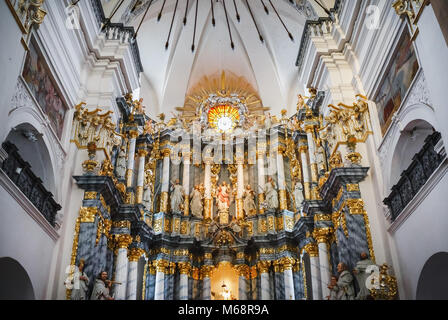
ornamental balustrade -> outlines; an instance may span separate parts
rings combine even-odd
[[[118,40],[122,43],[129,43],[134,63],[138,73],[142,72],[143,68],[140,56],[138,45],[136,39],[134,39],[135,31],[133,27],[129,27],[125,26],[121,23],[112,23],[105,17],[102,5],[100,0],[91,0],[91,4],[93,8],[98,24],[102,27],[102,32],[106,35],[106,39],[111,40]]]
[[[303,66],[305,54],[309,46],[312,36],[323,36],[324,33],[330,33],[332,29],[334,21],[334,17],[340,13],[342,6],[341,0],[336,0],[334,7],[330,10],[331,16],[327,17],[321,17],[317,20],[307,20],[304,27],[304,31],[302,35],[298,56],[296,60],[296,65],[299,69],[299,73]]]
[[[54,199],[53,194],[44,187],[41,179],[34,174],[29,163],[23,159],[18,152],[18,148],[12,143],[7,141],[2,144],[3,148],[8,154],[7,159],[3,161],[2,168],[3,170],[14,183],[33,204],[51,225],[55,228],[55,219],[57,212],[62,208]]]
[[[391,213],[392,222],[397,218],[406,206],[416,195],[419,191],[426,183],[442,161],[443,157],[435,151],[435,146],[441,138],[440,132],[434,132],[425,139],[425,144],[419,152],[415,154],[409,167],[401,173],[401,177],[398,183],[394,185],[391,189],[392,190],[388,197],[384,199],[383,203],[387,205]]]

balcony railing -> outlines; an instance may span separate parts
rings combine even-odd
[[[21,158],[15,145],[8,141],[2,144],[4,150],[7,152],[8,156],[2,165],[2,169],[13,182],[34,205],[51,225],[55,228],[55,219],[57,212],[62,208],[54,199],[52,193],[46,190],[42,183],[42,180],[32,172],[30,164]]]
[[[104,14],[103,8],[100,0],[91,0],[91,3],[94,10],[97,21],[99,26],[105,24],[102,32],[106,34],[106,38],[110,40],[119,40],[123,43],[129,43],[131,50],[134,63],[138,73],[143,72],[143,68],[138,47],[137,40],[133,39],[135,32],[133,27],[127,27],[120,23],[106,23],[107,19]]]
[[[441,137],[440,132],[435,132],[426,138],[423,148],[412,158],[412,162],[408,168],[402,172],[399,182],[391,188],[392,191],[388,197],[384,199],[383,203],[387,205],[391,213],[392,222],[396,219],[406,206],[415,196],[442,162],[442,156],[435,151],[435,146]]]

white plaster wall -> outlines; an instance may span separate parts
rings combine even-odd
[[[448,238],[445,231],[448,230],[448,217],[447,213],[448,199],[446,196],[446,190],[448,190],[448,175],[445,175],[440,182],[420,205],[396,231],[393,235],[397,249],[396,253],[399,261],[403,292],[400,292],[402,299],[415,299],[416,295],[417,286],[420,274],[426,261],[434,254],[441,251],[448,251]]]
[[[0,54],[0,68],[3,79],[16,79],[16,78],[20,71],[25,50],[20,41],[21,36],[22,34],[5,1],[0,1],[0,30],[7,30],[7,32],[2,32],[2,40]],[[12,97],[16,83],[16,81],[2,81],[0,88],[0,141],[3,141],[9,132],[3,124],[4,121],[7,117],[9,109],[8,106]]]
[[[42,228],[34,219],[30,217],[20,205],[9,194],[1,185],[0,188],[0,202],[1,206],[0,213],[0,257],[10,257],[18,261],[23,267],[29,275],[35,294],[36,299],[45,299],[53,250],[55,246],[55,242]]]

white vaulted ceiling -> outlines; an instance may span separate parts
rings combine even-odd
[[[162,111],[170,118],[176,107],[183,106],[187,92],[204,76],[208,76],[223,71],[229,71],[235,75],[244,77],[258,92],[264,106],[270,107],[273,114],[279,114],[280,110],[286,108],[291,114],[295,109],[296,95],[304,89],[303,84],[298,83],[297,71],[295,64],[306,19],[316,18],[316,13],[321,14],[320,9],[303,0],[296,0],[294,5],[288,0],[271,0],[295,40],[290,40],[287,33],[268,0],[263,1],[270,12],[267,15],[260,0],[248,0],[264,42],[259,41],[259,37],[245,0],[235,0],[241,20],[237,20],[233,0],[225,0],[232,37],[235,48],[231,49],[229,34],[222,0],[213,0],[216,25],[212,26],[212,15],[210,0],[199,0],[196,28],[195,51],[191,50],[195,22],[196,0],[188,0],[187,22],[184,27],[183,22],[187,0],[179,0],[167,50],[165,46],[177,0],[154,0],[139,30],[137,39],[144,71],[142,74],[140,96],[144,98],[144,103],[149,116],[154,118]],[[126,0],[111,21],[132,25],[136,30],[144,15],[144,7],[131,16],[130,9],[139,1],[145,2],[151,0]],[[118,0],[103,0],[105,15],[109,16]],[[159,22],[157,18],[163,5],[163,13]],[[329,9],[335,0],[330,0],[328,5]]]

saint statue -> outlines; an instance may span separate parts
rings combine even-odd
[[[202,202],[203,196],[201,192],[200,187],[199,185],[195,185],[191,195],[191,200],[190,207],[192,215],[198,218],[203,218],[202,214],[203,208],[203,204]]]
[[[294,190],[294,194],[295,204],[296,210],[298,210],[302,207],[302,203],[304,199],[303,192],[303,186],[301,182],[297,180],[295,184]]]
[[[333,275],[331,278],[330,285],[329,283],[328,288],[330,292],[329,296],[326,297],[328,301],[329,300],[341,300],[339,286],[338,288],[337,281],[338,281],[337,277]]]
[[[243,200],[243,208],[247,218],[255,215],[256,213],[256,207],[254,197],[254,191],[252,190],[250,185],[247,185],[244,191]]]
[[[272,178],[273,177],[268,177],[268,182],[266,183],[265,190],[267,209],[270,210],[275,210],[279,207],[279,203],[277,191],[276,189],[277,187],[275,183]]]
[[[230,188],[224,180],[221,185],[218,188],[216,196],[217,205],[220,222],[221,224],[225,224],[228,223],[228,216],[230,204]]]
[[[142,197],[142,202],[145,207],[149,212],[153,212],[152,195],[152,190],[151,185],[146,185],[144,189],[143,198]]]
[[[184,197],[185,193],[182,185],[180,185],[180,180],[176,178],[174,186],[172,185],[170,197],[171,211],[174,212],[182,212],[183,208],[184,201]]]
[[[123,145],[120,149],[120,152],[119,152],[116,164],[116,173],[117,177],[119,180],[123,180],[125,179],[126,169],[127,164],[126,157],[125,147]]]
[[[114,300],[114,298],[110,295],[111,281],[107,279],[107,273],[106,271],[102,271],[99,276],[95,281],[95,284],[92,292],[91,299],[92,300]]]
[[[369,258],[367,253],[366,252],[362,252],[360,256],[361,260],[357,262],[356,266],[353,271],[354,274],[359,286],[360,290],[357,296],[356,295],[356,300],[364,300],[370,295],[370,291],[369,290],[366,286],[366,281],[370,274],[366,272],[367,267],[371,265],[375,265],[375,263],[370,259]]]
[[[340,263],[339,263],[337,267],[337,271],[340,273],[337,285],[339,287],[339,291],[338,294],[339,300],[354,300],[355,296],[355,292],[353,284],[353,277],[347,269],[348,269],[346,264],[342,262]]]
[[[89,282],[89,279],[87,275],[84,271],[85,263],[84,259],[80,259],[79,264],[75,270],[74,275],[74,277],[72,281],[73,285],[73,288],[71,292],[71,300],[87,300],[87,294]]]

